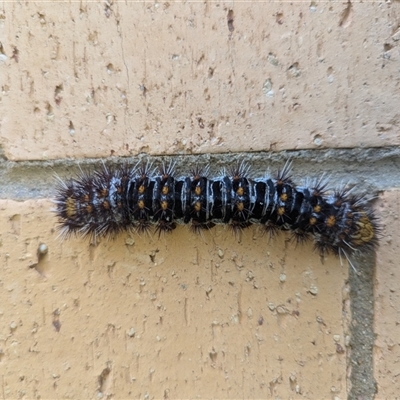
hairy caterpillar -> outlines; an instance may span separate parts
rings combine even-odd
[[[295,241],[301,243],[312,238],[316,249],[323,255],[330,252],[347,258],[356,251],[374,248],[377,244],[378,224],[365,196],[352,195],[350,190],[345,187],[329,191],[327,181],[322,178],[304,186],[296,186],[291,178],[291,161],[287,163],[274,177],[249,178],[249,165],[239,162],[227,172],[215,177],[209,177],[208,169],[195,168],[188,176],[175,177],[174,164],[164,165],[154,171],[149,163],[134,166],[124,166],[109,170],[105,165],[102,170],[89,174],[82,172],[80,176],[66,181],[59,180],[55,201],[58,220],[62,236],[77,234],[94,238],[101,236],[112,236],[125,230],[146,231],[153,225],[158,233],[173,231],[177,223],[190,224],[192,230],[210,229],[216,224],[229,224],[236,233],[254,224],[260,224],[272,235],[281,230],[290,230]]]

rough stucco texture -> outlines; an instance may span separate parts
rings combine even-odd
[[[0,391],[4,398],[96,398],[104,396],[119,398],[300,398],[346,398],[346,316],[348,312],[347,267],[341,267],[337,258],[326,258],[324,265],[308,245],[296,249],[281,236],[269,244],[267,237],[251,229],[239,241],[221,227],[200,237],[189,233],[186,227],[180,227],[172,234],[161,239],[123,235],[112,241],[103,241],[95,248],[85,241],[74,239],[62,242],[55,237],[53,216],[48,212],[51,205],[48,201],[25,202],[1,201],[1,224],[0,359],[1,376]],[[48,253],[38,260],[37,249],[42,242],[48,246]]]
[[[2,116],[1,141],[4,153],[10,160],[39,159],[121,156],[143,152],[155,154],[274,150],[327,147],[387,146],[399,144],[399,82],[398,67],[400,38],[399,19],[399,3],[383,3],[297,2],[290,4],[243,2],[129,3],[111,2],[79,2],[51,4],[40,2],[3,2],[0,21],[3,40],[1,51],[2,85],[2,101],[9,113]]]

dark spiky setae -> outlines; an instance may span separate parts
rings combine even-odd
[[[289,161],[274,177],[253,179],[249,178],[249,165],[238,163],[220,176],[212,178],[208,176],[208,169],[196,168],[189,176],[176,177],[173,164],[154,169],[148,164],[132,167],[125,166],[114,169],[105,168],[92,174],[83,173],[76,178],[65,181],[59,180],[55,201],[61,235],[78,234],[95,238],[102,236],[111,236],[127,230],[146,232],[154,225],[158,234],[172,231],[178,223],[189,224],[194,232],[212,228],[216,224],[229,224],[235,234],[258,222],[271,237],[281,230],[290,230],[294,241],[300,244],[313,238],[315,247],[321,254],[332,253],[346,257],[358,250],[373,249],[377,243],[378,224],[366,198],[354,196],[345,187],[329,191],[327,179],[321,178],[300,187],[294,184],[291,177],[291,165]]]

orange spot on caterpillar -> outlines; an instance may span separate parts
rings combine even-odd
[[[367,214],[361,216],[356,223],[357,231],[351,235],[352,244],[358,246],[372,242],[375,238],[375,233],[374,226]]]
[[[309,220],[309,224],[310,226],[314,226],[317,222],[317,219],[315,217],[311,217]]]
[[[325,223],[328,228],[331,228],[335,226],[336,224],[336,219],[332,214],[331,216],[327,216],[329,217],[327,218]]]
[[[201,206],[201,202],[197,201],[197,203],[196,201],[194,205],[194,209],[196,212],[200,212],[202,207]]]
[[[238,202],[237,204],[236,202],[236,207],[238,211],[243,211],[244,209],[244,203],[242,202]]]
[[[65,206],[66,214],[68,218],[71,218],[75,216],[76,214],[76,200],[70,197],[66,199]]]
[[[243,187],[239,187],[236,192],[236,193],[238,196],[242,196],[246,193],[245,192]]]
[[[98,193],[100,197],[107,197],[109,193],[109,192],[107,188],[103,188],[99,190]]]
[[[322,208],[321,207],[320,205],[315,205],[313,209],[315,213],[320,213]]]

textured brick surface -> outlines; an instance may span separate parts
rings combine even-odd
[[[400,238],[399,220],[400,200],[400,193],[397,189],[385,193],[382,197],[382,203],[381,212],[384,238],[382,240],[378,254],[375,289],[375,328],[376,338],[374,355],[375,363],[375,373],[378,385],[378,391],[377,398],[381,399],[398,398],[400,391],[400,357],[399,353],[400,339],[400,281],[399,264]]]
[[[0,2],[0,135],[1,155],[11,160],[128,156],[138,154],[220,153],[242,151],[399,146],[399,83],[400,3],[302,2],[289,3],[229,2],[143,3],[125,2],[14,2]],[[199,237],[188,233],[187,227],[179,227],[172,235],[160,238],[122,236],[94,247],[79,239],[58,241],[49,200],[20,202],[0,201],[0,322],[0,397],[7,398],[193,398],[347,398],[355,365],[349,350],[349,325],[357,322],[351,318],[347,266],[328,256],[323,265],[309,244],[296,249],[283,235],[271,242],[252,228],[239,240],[220,227]],[[398,220],[398,191],[384,193],[378,205],[378,214],[383,216],[384,236],[377,256],[374,366],[379,399],[397,397],[399,392],[398,331],[400,304],[397,265],[399,249]],[[29,191],[24,185],[34,171],[28,169],[10,177],[15,192]],[[44,242],[50,251],[38,260],[37,249]],[[373,296],[360,307],[372,307]],[[362,352],[356,362],[363,363]]]
[[[179,227],[173,234],[161,239],[124,235],[94,247],[82,240],[72,239],[61,242],[55,238],[54,219],[49,212],[51,205],[48,201],[25,202],[1,201],[1,258],[0,331],[2,380],[0,393],[6,398],[98,398],[101,394],[118,398],[193,398],[346,398],[346,340],[347,288],[345,284],[347,268],[341,267],[337,258],[326,258],[324,265],[308,245],[296,249],[281,236],[268,245],[268,238],[251,229],[238,241],[221,227],[201,237],[189,233],[186,227]],[[44,242],[50,251],[37,262],[37,247]]]
[[[7,112],[2,118],[1,142],[5,155],[12,160],[127,155],[143,152],[154,154],[273,150],[328,147],[386,146],[399,144],[399,3],[383,3],[297,2],[290,4],[247,2],[128,3],[112,2],[79,2],[51,4],[44,2],[5,2],[1,14],[2,103]]]

